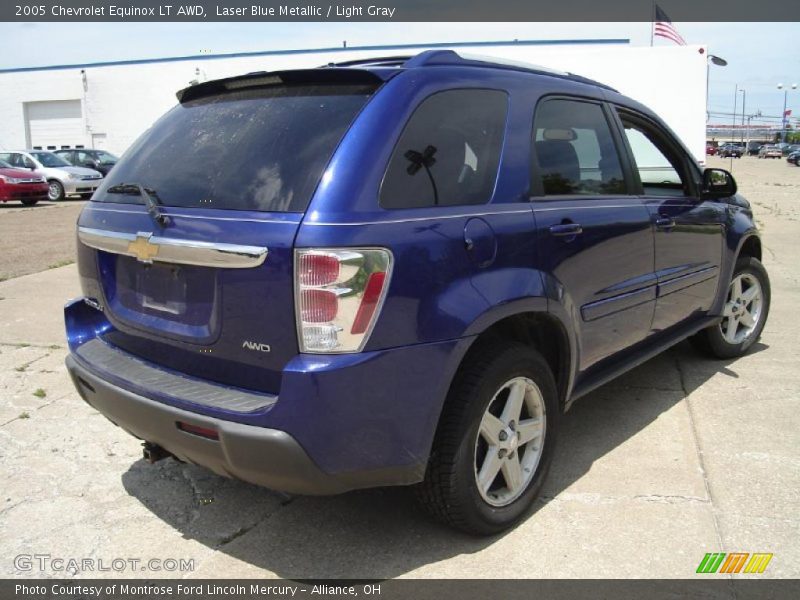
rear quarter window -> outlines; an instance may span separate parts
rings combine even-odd
[[[497,175],[505,129],[508,102],[506,93],[499,90],[451,90],[437,93],[424,100],[411,116],[394,150],[380,189],[380,206],[387,209],[417,208],[436,206],[469,205],[486,203],[491,199]]]

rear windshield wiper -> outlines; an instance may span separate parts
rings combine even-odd
[[[149,214],[156,224],[165,227],[169,224],[169,217],[161,212],[161,203],[155,190],[143,186],[137,183],[121,183],[110,187],[105,192],[115,194],[140,195],[144,200]]]

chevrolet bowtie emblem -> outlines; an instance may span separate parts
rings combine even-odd
[[[158,254],[159,248],[159,244],[154,244],[149,241],[152,234],[148,233],[140,232],[134,241],[130,242],[127,249],[128,254],[135,256],[140,261],[146,263],[152,263],[154,257]]]

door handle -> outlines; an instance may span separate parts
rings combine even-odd
[[[658,217],[655,222],[656,227],[660,229],[672,229],[675,225],[675,221],[670,217]]]
[[[582,225],[575,223],[563,223],[565,224],[554,225],[549,228],[549,230],[553,236],[562,237],[571,237],[582,233]]]

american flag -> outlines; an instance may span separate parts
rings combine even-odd
[[[686,41],[682,37],[676,30],[667,14],[656,4],[655,9],[654,35],[662,37],[671,40],[680,45],[686,45]]]

